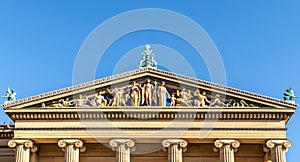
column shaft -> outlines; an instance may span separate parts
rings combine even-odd
[[[37,151],[37,147],[33,145],[33,142],[29,140],[11,140],[8,142],[8,146],[12,148],[15,148],[16,153],[15,154],[15,162],[29,162],[30,160],[30,153],[32,148],[34,148],[33,150]]]
[[[182,162],[182,148],[178,148],[178,145],[173,145],[169,147],[168,150],[168,155],[169,153],[168,160],[170,162]]]
[[[272,162],[286,162],[286,158],[285,153],[291,145],[290,141],[286,140],[268,140],[266,143],[267,147],[271,150],[271,158]]]
[[[130,162],[130,153],[132,146],[133,148],[135,144],[133,140],[129,139],[114,139],[110,141],[110,146],[114,148],[116,151],[116,161],[119,162]]]
[[[62,150],[65,151],[65,162],[79,162],[79,151],[83,152],[85,149],[81,140],[75,139],[63,139],[58,142],[58,146],[64,149]]]
[[[28,149],[24,148],[24,145],[19,145],[17,146],[16,147],[16,162],[29,162],[30,156],[30,149]]]
[[[220,153],[220,158],[221,162],[234,162],[234,151],[231,147],[230,145],[225,145],[221,148]]]
[[[282,145],[277,145],[279,146],[275,146],[274,149],[271,150],[271,155],[272,161],[277,162],[286,162],[285,153],[282,147]]]
[[[234,152],[238,150],[237,149],[240,145],[240,143],[236,140],[217,140],[215,141],[215,145],[220,151],[220,162],[234,162]]]
[[[182,156],[182,152],[184,152],[185,151],[188,144],[187,141],[180,139],[167,139],[163,141],[162,144],[165,149],[168,149],[168,161],[171,162],[182,162],[183,160]]]

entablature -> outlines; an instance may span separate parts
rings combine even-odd
[[[88,120],[97,119],[122,120],[149,120],[150,123],[152,119],[153,120],[162,120],[185,119],[202,120],[207,119],[216,120],[214,119],[223,120],[283,120],[287,122],[288,120],[295,111],[294,109],[283,108],[279,109],[267,108],[254,108],[236,107],[232,108],[224,107],[210,107],[204,108],[182,107],[167,108],[165,107],[141,107],[118,107],[120,108],[108,107],[104,108],[98,107],[89,108],[85,107],[73,108],[68,107],[62,108],[54,108],[50,107],[46,108],[17,109],[6,110],[6,113],[10,116],[12,120],[58,120],[60,119],[69,120],[90,119]]]

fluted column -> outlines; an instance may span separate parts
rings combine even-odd
[[[286,162],[285,152],[286,153],[288,149],[289,148],[291,147],[291,142],[287,140],[269,140],[266,142],[266,146],[271,150],[271,158],[272,162]]]
[[[86,150],[84,144],[83,146],[83,141],[82,141],[78,139],[63,139],[58,142],[58,146],[62,148],[62,149],[65,153],[65,162],[79,162],[79,154],[80,152],[84,152]]]
[[[30,160],[30,153],[31,151],[35,152],[37,149],[37,148],[33,143],[33,141],[29,140],[11,140],[8,142],[8,146],[15,149],[16,152],[15,157],[15,162],[29,162]]]
[[[130,154],[131,148],[133,148],[135,144],[133,140],[129,139],[114,139],[110,141],[110,145],[115,151],[116,149],[116,161],[119,162],[130,162]]]
[[[186,150],[188,143],[187,141],[180,139],[165,139],[162,143],[163,146],[165,151],[168,150],[168,162],[182,162],[182,152],[186,151]]]
[[[234,152],[238,151],[237,150],[237,149],[240,145],[239,141],[235,140],[216,140],[214,144],[215,144],[215,148],[216,146],[220,151],[220,162],[234,162]]]

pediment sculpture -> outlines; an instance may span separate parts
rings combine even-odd
[[[176,88],[167,86],[165,81],[160,81],[159,84],[156,80],[152,81],[149,77],[143,82],[132,81],[129,85],[125,86],[117,86],[113,88],[107,88],[96,91],[94,95],[82,94],[77,95],[77,97],[73,96],[55,101],[52,101],[52,103],[43,104],[42,107],[109,107],[132,106],[138,107],[141,106],[153,106],[170,107],[183,106],[190,107],[194,106],[199,107],[257,107],[259,106],[241,99],[230,97],[223,97],[224,95],[216,93],[209,92],[205,90],[197,89],[189,89],[185,87],[180,87]]]

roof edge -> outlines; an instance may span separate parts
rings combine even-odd
[[[14,101],[2,104],[2,106],[4,109],[24,104],[29,102],[38,100],[69,92],[75,91],[90,87],[106,82],[128,77],[128,75],[134,75],[139,74],[145,72],[150,72],[162,75],[167,75],[171,77],[175,77],[186,81],[193,82],[197,84],[202,84],[215,89],[219,89],[223,91],[230,92],[245,96],[254,98],[258,100],[262,100],[273,103],[278,104],[282,106],[286,106],[290,108],[294,108],[294,109],[298,107],[298,104],[292,103],[278,99],[262,95],[247,91],[241,90],[227,86],[222,85],[190,77],[161,70],[150,68],[140,68],[142,69],[138,69],[113,75],[106,77],[87,82],[59,89],[53,91],[47,92],[37,95],[32,96]]]

